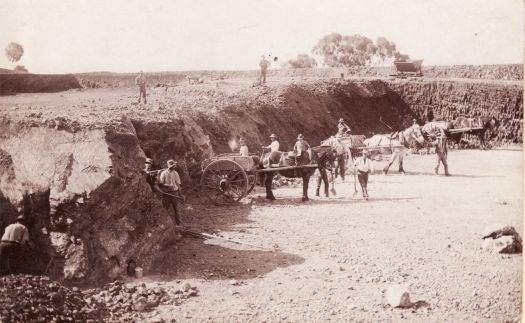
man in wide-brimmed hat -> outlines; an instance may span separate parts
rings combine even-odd
[[[263,159],[263,164],[265,168],[269,167],[270,161],[271,160],[275,160],[275,158],[279,159],[279,151],[280,145],[278,141],[277,142],[277,137],[273,132],[270,136],[271,142],[271,144],[267,146],[262,146],[263,150],[263,154],[264,153],[264,149],[270,149],[270,153],[266,155]]]
[[[297,142],[295,143],[293,151],[296,157],[296,165],[308,164],[311,160],[311,147],[306,141],[303,135],[299,134],[297,138]]]
[[[368,177],[369,173],[373,171],[373,166],[370,158],[369,157],[368,150],[363,149],[361,157],[357,158],[354,164],[354,168],[357,173],[358,180],[362,189],[362,194],[364,199],[368,200],[368,193],[367,189]]]
[[[338,124],[338,131],[336,135],[336,137],[341,137],[349,135],[350,131],[351,131],[350,127],[346,124],[344,119],[342,118],[340,118]]]
[[[280,146],[276,135],[272,133],[270,136],[271,142],[271,144],[267,146],[266,146],[261,147],[265,149],[270,149],[270,152],[275,152],[279,151],[279,146]]]
[[[0,242],[0,275],[18,273],[19,269],[17,265],[17,261],[21,256],[23,244],[30,244],[29,239],[29,233],[26,224],[26,218],[22,215],[16,218],[14,223],[6,227]]]
[[[168,160],[167,164],[168,168],[161,173],[159,177],[159,184],[162,191],[162,202],[167,211],[171,205],[173,209],[174,220],[176,225],[180,225],[181,221],[180,216],[178,210],[178,200],[183,198],[182,195],[182,188],[180,178],[178,172],[176,172],[177,162],[173,160]]]
[[[144,171],[146,175],[146,180],[147,182],[150,186],[153,192],[160,195],[162,192],[159,187],[158,185],[158,181],[161,170],[155,170],[153,169],[154,165],[154,162],[152,158],[146,158]]]
[[[240,146],[240,148],[239,152],[241,156],[249,156],[249,151],[248,147],[244,138],[240,138],[239,142]]]

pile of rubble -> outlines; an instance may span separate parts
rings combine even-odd
[[[301,185],[302,185],[302,179],[300,178],[289,178],[282,176],[276,175],[272,182],[272,189],[274,189],[280,187],[288,186],[293,187],[297,187]]]
[[[132,322],[139,321],[144,318],[141,313],[152,310],[159,305],[179,305],[187,298],[198,295],[198,289],[188,283],[179,288],[177,287],[167,289],[155,284],[125,284],[119,280],[100,288],[81,291],[77,287],[69,288],[44,276],[16,275],[0,277],[0,322]]]
[[[96,302],[90,303],[86,302],[85,297],[82,291],[75,287],[70,289],[44,276],[16,275],[8,275],[0,278],[0,322],[101,322],[106,313],[104,306]]]
[[[110,322],[133,322],[143,318],[141,312],[151,311],[159,305],[180,305],[186,299],[193,296],[197,296],[198,292],[197,288],[192,286],[188,283],[184,284],[181,289],[168,289],[161,287],[157,284],[125,284],[120,281],[116,281],[108,284],[101,289],[95,289],[85,292],[90,295],[86,298],[86,303],[91,304],[104,303],[108,311],[108,317],[106,320]]]

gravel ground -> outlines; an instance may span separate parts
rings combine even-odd
[[[263,247],[259,249],[215,239],[204,241],[188,237],[166,251],[166,257],[157,263],[158,273],[147,273],[144,282],[157,281],[166,287],[186,280],[199,288],[199,296],[190,299],[179,306],[162,305],[146,315],[146,321],[209,322],[253,322],[396,321],[500,322],[521,320],[522,255],[502,255],[482,248],[482,237],[486,228],[499,224],[514,226],[522,235],[523,151],[451,151],[449,158],[451,177],[435,176],[433,172],[435,156],[407,156],[405,164],[408,175],[371,175],[369,187],[370,201],[351,197],[354,190],[352,180],[337,184],[338,197],[312,199],[309,203],[300,203],[300,188],[283,188],[276,190],[277,202],[266,202],[260,188],[240,205],[232,207],[212,207],[197,203],[187,206],[183,219],[193,228],[214,228],[216,234]],[[413,306],[407,309],[393,308],[386,302],[385,293],[389,285],[407,284]],[[310,196],[314,195],[311,182]]]

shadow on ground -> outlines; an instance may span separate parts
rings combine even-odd
[[[152,267],[156,269],[151,273],[158,280],[163,280],[167,281],[192,278],[218,280],[223,279],[248,279],[267,274],[277,268],[282,268],[303,263],[305,258],[295,255],[274,250],[273,246],[263,246],[259,249],[249,245],[237,244],[220,239],[206,240],[183,234],[182,238],[175,243],[164,248]],[[191,205],[185,205],[183,212],[183,222],[185,227],[191,228],[195,232],[219,235],[221,231],[239,231],[246,232],[245,228],[253,227],[253,221],[249,220],[248,216],[252,209],[252,204],[239,204],[227,206],[210,206],[203,200],[196,199]],[[236,237],[236,241],[243,241]]]

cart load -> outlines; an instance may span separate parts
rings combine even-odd
[[[321,142],[321,146],[332,146],[336,151],[338,155],[345,153],[345,152],[350,153],[353,155],[359,151],[360,147],[365,146],[364,141],[366,139],[364,135],[347,135],[345,136],[333,136]]]

